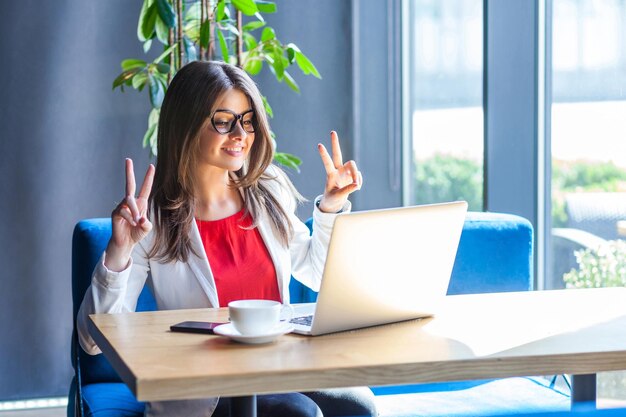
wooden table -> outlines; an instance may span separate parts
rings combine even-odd
[[[316,337],[286,335],[267,345],[242,345],[217,336],[174,333],[169,331],[169,325],[186,320],[225,321],[228,313],[224,310],[201,309],[91,316],[91,332],[98,345],[139,401],[150,401],[225,396],[241,397],[243,408],[254,414],[255,394],[312,390],[344,386],[387,385],[422,382],[452,381],[520,376],[566,374],[575,374],[573,400],[595,400],[595,372],[626,370],[626,288],[571,290],[448,296],[435,317]]]

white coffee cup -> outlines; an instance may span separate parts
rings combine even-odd
[[[241,334],[247,336],[261,335],[266,334],[279,324],[281,320],[290,320],[293,315],[293,308],[289,305],[284,305],[277,301],[265,300],[236,300],[228,303],[230,320],[235,329]],[[285,309],[290,313],[288,318],[283,317]]]

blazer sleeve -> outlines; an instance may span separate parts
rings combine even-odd
[[[296,215],[297,202],[286,184],[286,175],[276,168],[278,182],[281,184],[279,197],[291,222],[294,232],[289,243],[289,249],[291,261],[291,274],[298,281],[315,291],[319,291],[334,221],[338,213],[323,213],[314,203],[313,216],[313,232],[311,236],[308,228]],[[349,212],[351,208],[351,202],[347,200],[340,213]],[[319,201],[322,196],[318,196],[314,201]]]
[[[114,272],[107,269],[104,264],[107,252],[104,252],[93,272],[91,283],[86,292],[77,315],[77,328],[79,342],[84,351],[91,355],[102,353],[89,333],[88,324],[90,314],[101,313],[118,313],[135,311],[136,305],[149,271],[148,254],[141,242],[134,248],[128,266],[122,272]]]

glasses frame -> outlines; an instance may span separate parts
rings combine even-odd
[[[211,116],[210,120],[213,127],[216,132],[220,134],[229,134],[233,132],[238,121],[245,133],[255,133],[255,127],[256,123],[254,114],[252,120],[252,131],[247,130],[243,123],[244,122],[243,117],[249,113],[254,113],[254,110],[252,109],[246,111],[240,114],[238,114],[230,110],[226,109],[216,109]],[[231,114],[234,118],[231,124],[229,129],[225,132],[220,131],[216,126],[214,118],[217,112]]]

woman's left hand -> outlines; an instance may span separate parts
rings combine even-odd
[[[352,160],[348,161],[344,164],[342,161],[342,156],[337,133],[334,131],[331,132],[331,141],[332,159],[323,144],[318,144],[318,149],[327,174],[326,184],[324,193],[319,205],[320,210],[324,212],[334,213],[340,211],[351,193],[361,188],[363,181],[361,172],[358,169],[356,163]]]

